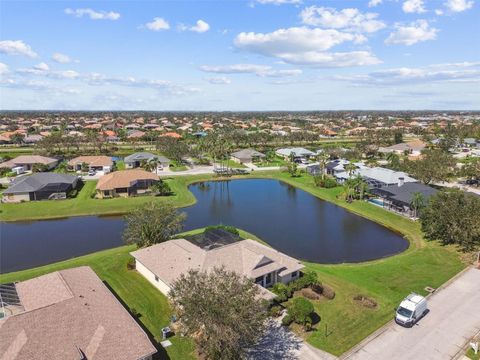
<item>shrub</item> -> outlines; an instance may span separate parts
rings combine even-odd
[[[269,310],[268,314],[272,317],[276,317],[280,316],[282,309],[282,307],[277,305],[273,305]]]
[[[300,291],[302,296],[310,300],[318,300],[321,298],[321,294],[318,293],[313,290],[311,289],[313,288],[305,288]]]
[[[287,315],[283,317],[282,321],[282,325],[287,326],[289,326],[293,321],[292,315],[288,314]]]
[[[313,271],[307,271],[301,277],[294,281],[290,283],[290,285],[294,291],[297,291],[307,287],[311,287],[314,285],[318,285],[320,284],[317,273]]]
[[[333,177],[324,175],[318,175],[314,177],[314,181],[316,186],[324,188],[333,188],[337,186],[337,182],[336,181]]]
[[[335,291],[331,288],[329,286],[323,285],[322,288],[322,295],[326,298],[330,300],[334,299],[336,294],[335,295]]]
[[[135,268],[135,259],[132,257],[130,257],[127,263],[127,269],[130,270],[134,270]]]
[[[78,190],[76,189],[71,190],[68,194],[69,199],[70,198],[75,198],[78,194]]]
[[[306,325],[309,321],[312,322],[311,314],[314,312],[314,307],[312,303],[308,300],[302,297],[295,297],[292,301],[288,308],[289,310],[289,314],[297,324]]]
[[[277,295],[277,301],[280,302],[284,302],[288,300],[292,295],[292,289],[288,286],[282,283],[275,283],[272,288],[272,292]]]

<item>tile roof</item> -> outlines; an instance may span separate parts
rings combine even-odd
[[[81,359],[80,354],[84,354],[86,359],[97,360],[137,360],[155,353],[156,350],[145,333],[98,277],[91,268],[85,266],[56,272],[18,283],[16,287],[20,299],[26,311],[0,319],[1,334],[0,339],[0,355],[9,360],[52,360]]]
[[[217,267],[225,266],[225,268],[252,279],[276,270],[280,270],[280,275],[303,269],[304,267],[299,261],[280,252],[250,239],[244,240],[209,250],[205,250],[184,239],[176,239],[132,252],[133,256],[168,285],[172,284],[180,275],[187,272],[191,269],[202,271],[207,271]]]
[[[6,167],[13,168],[13,167],[25,164],[38,164],[51,165],[57,163],[58,161],[57,159],[53,158],[46,157],[38,155],[20,155],[15,158],[0,164],[0,167]]]
[[[88,164],[90,166],[113,166],[113,162],[111,158],[112,157],[101,155],[97,156],[81,156],[71,159],[68,163],[68,165],[73,166],[84,163]]]
[[[159,180],[159,178],[156,174],[142,170],[135,169],[133,170],[126,170],[116,171],[103,176],[99,179],[96,188],[98,190],[110,190],[120,188],[127,188],[132,186],[135,181],[142,180]]]

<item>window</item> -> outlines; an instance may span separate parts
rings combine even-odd
[[[294,278],[296,278],[298,275],[298,271],[295,271],[291,273],[291,277]]]
[[[155,281],[158,282],[159,282],[159,278],[156,274],[155,276]]]

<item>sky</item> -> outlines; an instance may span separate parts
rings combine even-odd
[[[158,110],[187,111],[350,110],[480,110],[480,0],[323,0],[125,1],[0,1],[0,110]]]

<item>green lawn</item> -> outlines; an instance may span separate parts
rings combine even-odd
[[[471,348],[467,351],[466,355],[469,359],[476,360],[480,360],[480,350],[476,355],[474,352],[472,348]]]
[[[320,280],[334,289],[336,293],[335,299],[330,301],[323,300],[315,303],[316,310],[321,318],[316,331],[302,335],[313,345],[337,355],[343,353],[390,320],[393,315],[393,310],[404,296],[413,291],[425,294],[424,288],[428,286],[437,287],[449,279],[465,267],[454,248],[441,246],[435,242],[426,242],[423,238],[419,224],[366,202],[358,201],[348,204],[341,197],[342,188],[324,189],[315,187],[312,177],[304,175],[293,179],[287,173],[276,172],[257,172],[253,175],[241,178],[272,178],[281,180],[309,192],[317,197],[334,203],[402,234],[410,241],[410,248],[401,254],[384,259],[358,264],[326,265],[306,263],[307,267],[318,272]],[[198,175],[177,177],[167,180],[176,194],[172,197],[160,198],[141,198],[102,200],[91,200],[88,195],[94,187],[94,183],[87,183],[76,199],[56,202],[46,202],[2,205],[2,217],[9,219],[44,216],[78,214],[82,211],[92,214],[101,213],[124,212],[149,200],[160,201],[170,201],[177,206],[185,206],[195,203],[195,197],[186,189],[189,183],[212,179],[212,175]],[[127,250],[115,249],[81,258],[88,259],[92,256],[92,266],[98,274],[119,281],[119,276],[138,279],[138,275],[128,272],[116,263],[123,255],[125,263]],[[40,272],[52,271],[51,266],[8,275],[1,277],[2,281],[35,276]],[[378,302],[378,307],[373,310],[364,308],[354,302],[352,297],[359,294],[366,295]],[[133,299],[136,290],[128,291],[128,286],[120,287],[125,294],[126,302],[138,300]],[[145,323],[152,316],[145,314]],[[325,333],[325,325],[328,329],[328,334]],[[76,262],[86,260],[73,259]]]

